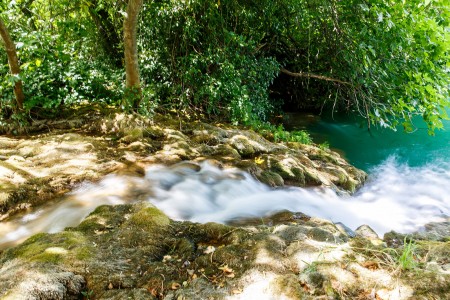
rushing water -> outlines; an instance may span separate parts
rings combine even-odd
[[[97,184],[85,184],[61,201],[7,222],[0,223],[0,249],[14,244],[37,232],[56,232],[67,226],[75,226],[91,211],[100,205],[129,203],[138,200],[150,201],[173,219],[203,222],[211,221],[224,223],[241,218],[264,216],[285,209],[341,222],[353,229],[363,224],[368,224],[381,235],[388,231],[410,232],[420,230],[425,223],[446,221],[450,215],[450,157],[450,132],[437,132],[436,137],[431,137],[421,130],[414,135],[410,135],[382,130],[373,130],[369,133],[353,119],[330,120],[313,117],[308,125],[316,140],[325,139],[355,165],[368,171],[370,175],[367,184],[353,196],[339,196],[331,190],[322,188],[301,189],[297,188],[272,189],[258,182],[247,174],[235,169],[222,170],[207,164],[202,164],[200,169],[186,163],[174,167],[152,166],[147,169],[145,178],[109,176]],[[291,120],[290,125],[300,129],[304,124],[297,124]]]

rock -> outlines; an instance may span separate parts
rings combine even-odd
[[[378,240],[379,238],[376,232],[371,228],[367,225],[360,225],[355,231],[356,235],[371,240]]]

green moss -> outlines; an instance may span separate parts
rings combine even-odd
[[[121,140],[127,143],[131,143],[139,140],[143,138],[144,134],[143,133],[143,129],[138,127],[136,128],[129,129],[124,131],[124,136]]]
[[[238,152],[243,158],[250,158],[255,156],[256,152],[254,148],[251,144],[248,138],[244,136],[236,136],[232,138],[232,145]]]
[[[318,176],[312,173],[307,170],[306,169],[304,173],[305,177],[305,184],[308,185],[316,186],[317,185],[321,185],[322,183]]]
[[[121,225],[125,220],[125,215],[130,213],[132,206],[130,205],[119,205],[115,206],[103,205],[96,208],[75,230],[87,233],[93,233],[97,231],[104,231],[112,229],[117,227]]]
[[[350,192],[350,193],[354,193],[356,190],[356,181],[355,183],[353,179],[348,178],[341,186],[346,190]]]
[[[306,295],[305,294],[301,285],[300,285],[298,277],[292,274],[280,276],[274,280],[271,284],[275,293],[279,295],[283,295],[289,299],[304,299]]]
[[[303,170],[299,168],[295,167],[291,169],[291,170],[295,177],[295,179],[300,185],[304,186],[305,184],[305,175]]]
[[[22,244],[10,250],[10,254],[11,258],[20,258],[26,260],[33,261],[57,263],[61,263],[66,260],[70,260],[74,257],[77,258],[85,258],[89,257],[91,252],[86,245],[86,238],[82,233],[73,231],[65,231],[55,234],[47,234],[43,233],[32,236]]]
[[[42,262],[47,263],[52,263],[56,264],[62,260],[63,256],[58,254],[43,252],[44,253],[39,254],[30,259],[30,261]]]
[[[149,231],[157,229],[168,226],[170,224],[170,220],[165,214],[155,207],[144,207],[132,215],[128,221],[127,221],[126,225],[136,226]]]
[[[87,246],[83,246],[76,249],[75,248],[74,255],[75,259],[84,261],[92,257],[94,253],[92,248]]]
[[[282,177],[277,173],[270,171],[263,171],[258,177],[258,178],[261,182],[273,187],[279,186],[283,186],[284,185],[284,181]]]

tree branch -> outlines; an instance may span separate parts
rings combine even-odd
[[[313,78],[326,81],[334,82],[345,85],[349,85],[351,86],[353,85],[349,82],[344,81],[337,79],[325,76],[315,74],[304,72],[295,73],[287,70],[283,68],[281,68],[280,71],[281,72],[290,76],[294,77],[298,77]]]

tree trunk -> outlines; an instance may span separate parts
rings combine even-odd
[[[11,74],[16,76],[20,74],[20,67],[17,54],[16,48],[2,19],[0,17],[0,34],[4,43],[6,50]],[[23,104],[25,97],[23,93],[22,84],[22,80],[16,80],[14,88],[14,92],[16,100],[16,104],[15,108],[18,110],[23,110]]]
[[[121,68],[123,67],[123,61],[122,63],[123,54],[121,50],[121,39],[109,15],[107,10],[103,8],[98,8],[98,0],[94,0],[90,2],[88,9],[91,17],[93,21],[97,28],[101,44],[104,52],[115,66]]]
[[[138,16],[143,4],[143,0],[129,0],[123,26],[124,34],[124,50],[125,58],[126,80],[126,88],[130,93],[129,97],[130,103],[133,109],[136,110],[140,103],[142,96],[139,71],[137,47],[137,28]]]
[[[28,23],[32,30],[36,31],[37,29],[37,28],[34,22],[34,17],[30,7],[32,7],[31,6],[35,0],[27,0],[22,4],[20,10],[21,8],[22,13],[28,18]]]

